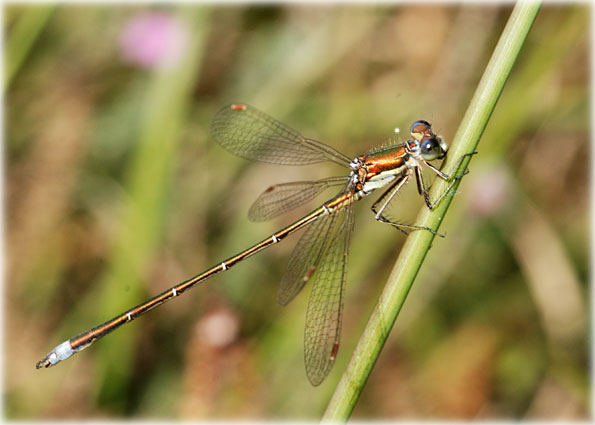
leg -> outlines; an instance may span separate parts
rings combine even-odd
[[[471,153],[467,153],[462,155],[457,161],[457,162],[453,168],[453,171],[449,174],[447,174],[443,172],[424,160],[424,163],[433,171],[444,180],[450,180],[450,179],[452,175],[459,167],[463,159],[468,156],[472,156],[478,152],[473,152]],[[460,178],[467,174],[469,170],[465,170],[462,175],[455,176],[456,178]]]
[[[375,214],[377,220],[379,220],[384,210],[391,201],[396,194],[404,185],[408,180],[410,178],[410,174],[406,174],[406,175],[396,180],[377,200],[372,206],[371,209]],[[383,203],[379,211],[376,210],[377,204]],[[388,195],[388,199],[386,201],[384,200]]]
[[[428,209],[432,210],[436,205],[438,205],[445,195],[449,192],[456,181],[463,176],[455,176],[453,180],[449,184],[446,190],[443,191],[437,199],[433,202],[431,202],[429,197],[428,190],[426,189],[422,174],[420,168],[417,167],[415,170],[417,183],[420,194],[423,195],[426,204]]]
[[[381,222],[389,224],[397,229],[406,235],[409,233],[403,229],[420,230],[426,230],[437,236],[443,237],[443,235],[439,234],[432,229],[428,227],[404,224],[392,221],[385,217],[382,214],[388,205],[392,200],[396,194],[404,185],[410,177],[410,173],[399,179],[388,188],[372,206],[371,209],[375,214],[375,219]],[[378,204],[383,204],[378,211],[377,209]]]
[[[424,183],[422,174],[420,169],[416,167],[416,178],[418,186],[418,189],[423,196],[427,207],[431,210],[437,205],[438,205],[443,198],[451,189],[455,182],[468,173],[467,169],[462,174],[451,177],[458,168],[461,162],[465,157],[474,155],[478,152],[472,152],[461,156],[458,160],[451,174],[446,174],[439,170],[429,163],[424,161],[426,165],[440,177],[447,181],[453,178],[446,190],[443,191],[438,198],[432,203],[429,198],[428,192]]]

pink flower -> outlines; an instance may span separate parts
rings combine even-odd
[[[174,66],[181,60],[187,47],[188,39],[188,29],[182,21],[164,12],[148,12],[136,16],[130,19],[122,31],[119,42],[120,51],[123,61],[145,68],[154,68],[164,66]]]
[[[200,336],[200,340],[206,344],[214,348],[223,348],[231,344],[236,340],[239,329],[239,322],[236,316],[230,310],[224,309],[220,309],[211,313],[201,319],[197,325],[197,330]]]
[[[473,179],[470,189],[470,210],[472,214],[479,216],[488,216],[495,215],[508,205],[506,204],[511,201],[511,195],[510,180],[505,167],[495,167],[482,171]]]

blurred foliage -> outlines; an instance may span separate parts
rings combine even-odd
[[[208,137],[209,121],[217,109],[232,101],[247,101],[305,134],[354,156],[396,138],[393,127],[407,128],[414,119],[428,119],[447,141],[454,132],[510,12],[508,5],[404,5],[362,6],[167,6],[13,5],[5,7],[5,176],[6,224],[4,410],[8,419],[121,418],[172,419],[313,419],[320,418],[403,242],[403,236],[376,222],[369,211],[372,200],[363,201],[358,210],[350,255],[342,344],[334,370],[322,386],[312,389],[304,373],[302,348],[307,289],[285,309],[276,305],[276,286],[297,237],[268,250],[120,330],[66,362],[48,370],[35,371],[34,363],[60,342],[217,263],[300,216],[308,207],[266,223],[249,223],[245,216],[252,200],[272,182],[320,178],[343,172],[332,165],[293,167],[253,164],[228,154]],[[447,238],[436,241],[354,412],[354,419],[585,419],[590,395],[587,307],[589,267],[589,9],[583,5],[549,5],[542,9],[444,224]],[[127,59],[120,37],[132,19],[151,12],[171,17],[188,31],[179,63],[168,66],[144,66]],[[224,334],[228,321],[238,328],[224,345],[216,345],[207,330],[215,323],[215,334]],[[421,208],[421,200],[411,197],[411,211]]]

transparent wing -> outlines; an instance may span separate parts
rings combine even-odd
[[[314,181],[305,181],[295,182],[273,185],[268,188],[259,196],[250,209],[248,215],[249,219],[253,221],[266,221],[301,205],[315,197],[327,188],[339,185],[344,185],[348,182],[348,177],[337,177]]]
[[[302,135],[253,107],[245,104],[231,104],[218,111],[211,122],[211,133],[215,140],[226,149],[239,156],[252,160],[289,165],[301,165],[315,163],[329,160],[348,167],[350,162],[349,158],[324,144],[310,139],[306,139]]]
[[[302,289],[316,270],[319,264],[326,245],[329,239],[332,227],[334,222],[337,218],[337,214],[324,216],[309,226],[298,242],[293,251],[280,283],[277,300],[282,305],[287,305]]]
[[[314,282],[307,310],[304,343],[304,350],[306,373],[312,385],[316,386],[323,382],[330,371],[335,360],[339,345],[342,317],[344,285],[349,244],[353,226],[353,204],[349,204],[341,211],[336,213],[336,219],[331,227],[319,267],[314,274]]]

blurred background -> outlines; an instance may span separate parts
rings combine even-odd
[[[311,388],[303,367],[303,331],[309,287],[284,309],[275,302],[278,283],[298,234],[121,329],[56,367],[35,371],[35,365],[52,347],[244,249],[309,211],[317,202],[266,223],[249,223],[246,212],[259,193],[272,183],[342,175],[345,170],[328,163],[296,168],[249,162],[225,152],[208,134],[213,113],[229,102],[248,102],[308,136],[325,142],[351,157],[392,140],[404,142],[411,121],[426,118],[447,141],[452,139],[512,8],[508,5],[220,6],[64,5],[11,5],[4,8],[5,167],[4,416],[8,419],[318,419],[324,410],[404,242],[404,235],[373,220],[370,198],[356,206],[356,223],[350,252],[341,347],[333,370],[322,386]],[[437,238],[352,415],[357,419],[584,419],[590,416],[588,281],[590,272],[589,167],[590,146],[589,75],[589,5],[548,5],[541,10],[443,225],[444,240]],[[416,213],[423,204],[417,197],[402,206]]]

